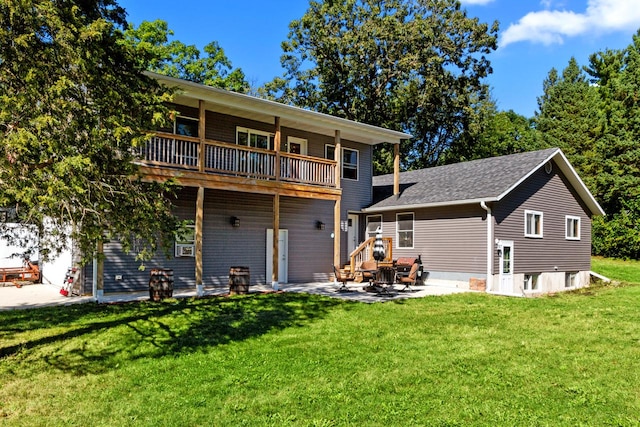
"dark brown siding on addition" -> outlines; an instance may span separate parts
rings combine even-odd
[[[495,234],[497,239],[514,241],[514,273],[534,273],[560,271],[590,271],[591,235],[591,224],[590,213],[572,189],[564,176],[555,166],[549,175],[541,168],[501,201],[494,206],[494,215],[496,223]],[[543,238],[524,237],[525,210],[543,212]],[[581,217],[580,240],[566,240],[565,235],[565,219],[567,215]],[[494,262],[494,273],[498,272],[497,255]]]

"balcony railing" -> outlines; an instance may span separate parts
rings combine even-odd
[[[200,167],[201,151],[201,141],[197,138],[167,134],[155,134],[140,150],[141,161],[144,165],[193,170],[201,170],[207,173],[232,176],[245,177],[267,180],[272,180],[336,188],[335,178],[336,162],[331,160],[249,147],[232,144],[206,140],[204,144],[203,167]]]

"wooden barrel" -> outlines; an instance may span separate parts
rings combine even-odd
[[[171,298],[173,293],[174,281],[173,269],[151,269],[150,272],[149,288],[150,298],[153,301],[159,301],[165,298]]]
[[[242,294],[246,294],[249,292],[250,276],[250,272],[249,267],[242,267],[236,266],[230,268],[229,277],[229,291],[230,295]]]

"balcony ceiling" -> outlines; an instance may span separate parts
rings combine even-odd
[[[372,145],[384,142],[398,143],[403,139],[410,139],[411,135],[374,126],[360,123],[328,115],[242,94],[235,93],[153,73],[147,73],[169,87],[177,87],[179,91],[175,101],[180,104],[198,108],[198,100],[204,100],[206,110],[240,117],[265,123],[273,124],[276,116],[280,117],[280,123],[282,127],[294,128],[328,136],[333,138],[336,130],[340,130],[341,139]]]

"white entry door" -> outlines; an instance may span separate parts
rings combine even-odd
[[[499,272],[500,276],[500,292],[505,293],[513,293],[513,281],[514,245],[513,241],[501,241],[502,248],[500,252],[499,262],[500,266]]]
[[[358,215],[349,214],[348,217],[347,243],[348,254],[351,254],[359,245],[358,232],[359,228],[358,219]]]
[[[288,283],[288,230],[280,228],[279,233],[278,250],[279,254],[278,269],[278,283]],[[269,285],[272,281],[273,263],[273,229],[267,229],[266,256],[266,280]]]

